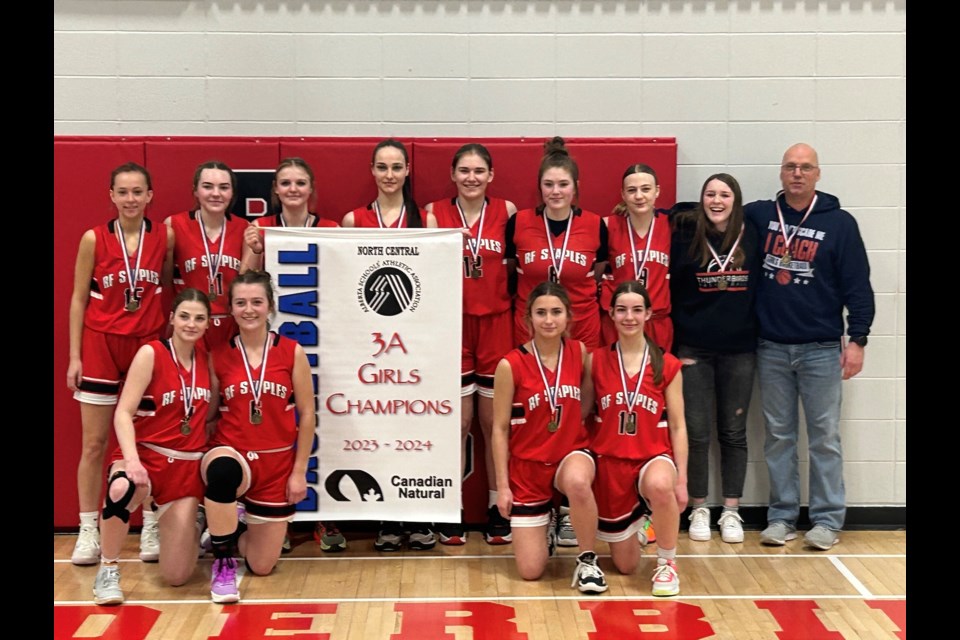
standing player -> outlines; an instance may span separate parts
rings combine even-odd
[[[276,168],[271,193],[271,202],[277,213],[259,217],[246,229],[244,237],[246,244],[255,256],[263,256],[263,235],[261,229],[273,227],[290,227],[335,228],[339,226],[336,222],[322,218],[318,214],[310,212],[310,207],[315,204],[314,173],[306,161],[298,157],[289,157],[282,160]],[[259,269],[262,265],[262,257],[253,258]]]
[[[508,256],[515,260],[518,275],[516,304],[514,311],[514,340],[521,343],[529,338],[524,316],[527,297],[534,286],[545,280],[562,284],[570,295],[573,315],[571,335],[591,348],[600,345],[600,309],[597,296],[598,282],[606,267],[607,253],[607,229],[598,215],[573,205],[579,193],[579,168],[567,151],[563,138],[555,137],[546,143],[538,175],[542,205],[534,209],[522,210],[513,217],[507,227]],[[561,546],[578,546],[576,535],[570,520],[569,507],[565,502],[560,508],[557,543]]]
[[[258,218],[245,230],[245,242],[255,256],[258,268],[262,268],[264,246],[263,241],[262,229],[273,227],[288,227],[335,228],[340,227],[336,222],[322,218],[317,213],[310,213],[310,207],[315,204],[314,173],[306,161],[298,157],[289,157],[282,160],[276,168],[272,188],[271,200],[274,209],[279,209],[278,213]],[[335,552],[345,550],[347,545],[346,540],[334,522],[318,522],[313,536],[324,552]],[[288,532],[283,544],[283,554],[292,551]]]
[[[405,146],[400,142],[391,138],[382,141],[375,146],[371,162],[371,172],[377,185],[378,195],[374,201],[363,207],[359,207],[344,215],[341,224],[344,227],[391,228],[437,228],[436,218],[428,212],[424,220],[421,216],[419,208],[413,198],[411,186],[408,179],[410,170],[408,156]]]
[[[197,208],[169,216],[164,222],[174,231],[175,237],[173,284],[177,292],[187,287],[193,287],[207,293],[212,308],[211,325],[204,339],[206,348],[211,351],[228,340],[236,330],[236,326],[229,314],[226,292],[234,278],[242,271],[258,266],[259,260],[245,243],[244,233],[248,225],[247,221],[232,215],[230,209],[236,196],[236,177],[230,167],[220,161],[208,161],[199,165],[195,171],[193,185]]]
[[[412,190],[408,179],[410,170],[407,151],[401,142],[391,138],[380,142],[375,146],[371,161],[371,173],[376,183],[378,194],[376,199],[365,207],[359,207],[345,214],[340,225],[344,227],[359,227],[387,229],[437,227],[437,221],[434,215],[428,212],[421,216],[420,210],[412,195]],[[391,552],[400,550],[404,537],[404,523],[383,521],[374,544],[375,550]],[[428,522],[409,522],[409,547],[414,550],[430,550],[436,545],[436,536]]]
[[[221,395],[220,419],[200,469],[206,486],[205,505],[214,556],[211,585],[211,599],[219,604],[239,601],[233,547],[235,542],[253,574],[268,575],[279,558],[288,522],[292,520],[296,504],[306,496],[306,472],[316,421],[310,369],[304,350],[297,342],[268,331],[268,318],[276,309],[270,275],[261,271],[248,271],[235,278],[228,291],[228,300],[239,333],[213,353],[213,364]],[[248,528],[244,531],[238,527],[237,498],[243,498]]]
[[[81,404],[82,447],[77,476],[80,511],[80,531],[71,559],[77,565],[95,564],[100,557],[98,513],[102,488],[102,469],[114,411],[123,379],[139,347],[158,336],[164,321],[161,308],[161,281],[169,281],[174,239],[168,229],[145,218],[145,211],[153,195],[150,175],[144,167],[132,162],[117,167],[111,174],[110,198],[117,210],[117,217],[84,233],[78,251],[70,310],[70,357],[67,375],[67,385]],[[156,523],[153,511],[144,512],[141,559],[156,560],[151,527]]]
[[[590,447],[597,457],[595,490],[600,522],[599,539],[609,542],[613,563],[622,574],[633,574],[639,562],[640,552],[637,535],[642,515],[641,496],[649,505],[657,532],[658,558],[653,577],[653,596],[671,596],[679,593],[679,580],[675,560],[680,514],[687,504],[687,441],[684,417],[681,366],[677,358],[661,350],[644,332],[645,324],[652,315],[649,295],[638,281],[625,281],[613,293],[611,314],[619,339],[610,346],[595,350],[588,365],[596,399],[596,424],[592,431]],[[665,402],[670,406],[668,430],[658,427]]]
[[[176,296],[170,318],[172,338],[152,341],[139,349],[131,364],[116,410],[114,421],[119,447],[113,454],[100,530],[102,538],[101,564],[94,583],[94,602],[100,605],[121,604],[124,597],[119,585],[119,555],[128,530],[130,513],[149,493],[155,501],[163,545],[159,555],[160,573],[170,586],[180,586],[190,578],[196,565],[198,532],[195,525],[198,504],[204,492],[198,469],[206,442],[205,426],[213,394],[207,353],[196,345],[201,341],[209,322],[210,304],[204,292],[189,287]]]
[[[487,187],[494,177],[492,159],[488,150],[481,144],[471,143],[462,146],[453,156],[451,179],[457,186],[457,196],[428,204],[424,210],[434,215],[439,226],[445,228],[462,228],[464,232],[463,269],[463,339],[462,344],[461,473],[466,463],[466,440],[473,422],[475,393],[480,426],[484,438],[488,493],[488,520],[484,536],[488,544],[505,544],[511,541],[509,521],[499,514],[491,444],[493,413],[493,381],[497,363],[513,346],[513,322],[507,278],[505,229],[509,219],[516,213],[516,206],[510,201],[486,196]],[[461,545],[467,542],[462,521],[438,526],[441,544]]]
[[[703,184],[700,201],[692,212],[674,215],[675,230],[672,242],[671,285],[679,357],[683,366],[683,391],[689,442],[689,489],[691,510],[688,534],[691,540],[707,541],[711,537],[709,509],[706,505],[711,435],[715,424],[720,451],[723,510],[718,522],[722,540],[728,543],[742,543],[744,536],[738,508],[744,485],[748,458],[746,422],[753,387],[756,359],[757,327],[754,302],[760,274],[759,237],[753,222],[745,221],[740,186],[730,174],[720,173],[709,177]]]
[[[597,529],[597,507],[591,487],[595,473],[594,459],[586,448],[588,437],[583,421],[583,409],[592,405],[592,387],[589,377],[584,375],[587,353],[582,342],[564,337],[571,315],[571,304],[564,288],[556,283],[545,282],[533,288],[528,297],[526,316],[533,337],[500,360],[495,375],[493,449],[498,491],[498,507],[502,516],[511,518],[515,559],[519,575],[525,580],[537,580],[543,573],[554,546],[553,503],[554,489],[567,496],[570,502],[570,515],[579,534],[580,551],[572,582],[582,593],[600,593],[608,589],[594,550]]]
[[[614,289],[622,282],[630,280],[639,281],[647,290],[653,303],[651,320],[646,324],[646,332],[663,351],[668,352],[672,349],[673,327],[670,315],[671,311],[669,273],[671,229],[665,216],[657,214],[655,206],[660,190],[655,171],[645,163],[628,166],[623,175],[621,194],[623,201],[615,207],[612,214],[603,219],[609,234],[610,275],[605,276],[601,296],[604,309],[610,309],[608,302]],[[609,314],[602,314],[603,344],[609,344],[617,340],[617,332]]]

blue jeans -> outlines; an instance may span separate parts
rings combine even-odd
[[[758,346],[757,361],[763,412],[766,428],[764,451],[769,474],[770,494],[767,522],[781,521],[792,527],[796,526],[800,508],[800,480],[798,466],[798,446],[799,424],[798,397],[803,406],[807,428],[809,461],[809,516],[812,523],[837,531],[842,529],[845,516],[845,495],[842,464],[843,460],[839,430],[842,370],[840,364],[840,341],[799,344],[782,344],[761,339]]]
[[[684,364],[682,369],[684,403],[689,447],[688,468],[688,489],[690,498],[706,498],[708,493],[708,476],[709,452],[712,433],[715,423],[720,450],[722,494],[724,498],[741,498],[743,490],[748,458],[746,430],[747,414],[752,393],[756,359],[756,353],[724,353],[683,345],[677,347],[680,360],[693,360],[695,364]]]

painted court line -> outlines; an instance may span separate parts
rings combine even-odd
[[[830,557],[831,562],[836,568],[864,598],[873,598],[873,596],[863,583],[847,568],[839,558],[834,557]]]

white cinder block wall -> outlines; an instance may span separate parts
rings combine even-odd
[[[906,505],[906,317],[905,0],[551,1],[289,1],[285,2],[60,0],[54,2],[55,133],[60,134],[165,135],[676,136],[679,149],[678,199],[696,199],[702,179],[719,169],[728,170],[740,179],[746,200],[772,196],[778,186],[778,164],[784,148],[796,141],[811,142],[820,151],[823,190],[836,194],[858,220],[869,252],[878,310],[862,374],[844,384],[843,432],[849,505]],[[766,504],[767,494],[759,404],[756,394],[751,414],[750,461],[744,504]],[[710,495],[718,497],[719,477],[715,471]]]

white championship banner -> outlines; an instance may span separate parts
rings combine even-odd
[[[462,233],[457,229],[390,229],[269,228],[265,230],[265,269],[272,274],[277,296],[277,317],[270,327],[302,344],[310,362],[317,402],[318,434],[310,459],[307,498],[298,505],[296,520],[393,520],[447,522],[460,520],[461,494],[460,437],[460,365],[462,318]]]

